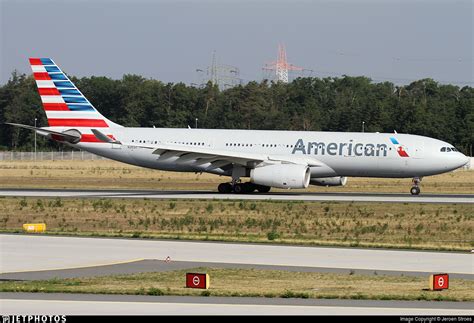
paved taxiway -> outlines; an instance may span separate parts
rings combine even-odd
[[[251,315],[260,314],[283,315],[364,315],[370,314],[379,315],[473,315],[474,302],[462,302],[382,301],[287,299],[244,298],[234,297],[193,297],[114,295],[65,294],[13,293],[0,293],[0,307],[2,314],[30,315],[35,314],[64,315],[104,314],[123,315],[151,315],[155,314],[168,315],[192,315],[219,314],[223,315],[242,314]]]
[[[88,238],[53,236],[0,234],[0,272],[5,273],[28,271],[50,270],[105,265],[136,261],[138,259],[155,259],[164,260],[169,256],[173,261],[280,266],[289,266],[348,269],[359,270],[409,272],[447,272],[453,274],[473,274],[473,255],[468,253],[429,252],[394,250],[318,247],[205,242],[103,238]]]
[[[30,275],[41,275],[37,279],[49,279],[43,275],[60,273],[73,276],[135,272],[169,270],[202,265],[222,267],[260,268],[305,271],[339,272],[349,270],[369,274],[375,270],[380,274],[426,274],[430,272],[445,272],[472,280],[473,273],[473,255],[466,253],[427,252],[395,250],[343,248],[331,248],[228,243],[100,238],[86,238],[53,236],[0,234],[0,279],[8,279],[8,275],[22,275],[26,279],[36,278]],[[159,297],[127,295],[34,294],[22,293],[0,293],[0,311],[5,314],[141,314],[261,314],[284,315],[292,314],[343,315],[472,315],[474,304],[470,302],[418,302],[381,301],[278,299],[199,297]],[[169,263],[162,261],[169,256],[173,260]],[[155,260],[135,260],[145,258]]]
[[[409,194],[389,193],[342,193],[338,192],[330,193],[296,192],[292,191],[286,192],[279,192],[263,194],[221,194],[211,191],[166,191],[154,190],[150,191],[138,190],[84,190],[62,189],[0,189],[0,196],[33,197],[59,197],[82,198],[137,198],[160,199],[233,199],[256,200],[286,200],[309,201],[372,202],[420,203],[469,203],[474,204],[474,194],[422,194],[418,196],[413,196]]]

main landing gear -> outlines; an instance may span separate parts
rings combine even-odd
[[[250,182],[246,182],[244,183],[222,183],[218,185],[218,189],[219,193],[231,193],[242,194],[251,193],[255,191],[256,190],[260,193],[267,193],[270,191],[271,187],[262,185],[258,185]]]
[[[410,193],[413,195],[419,195],[421,190],[420,189],[419,185],[421,182],[421,178],[417,177],[414,177],[412,181],[413,185],[411,189],[410,188]]]
[[[246,177],[247,171],[245,167],[237,165],[234,165],[232,169],[232,181],[229,183],[222,183],[218,185],[218,189],[219,193],[231,193],[242,194],[251,193],[256,190],[260,193],[268,193],[272,187],[268,186],[260,185],[249,182],[242,183],[240,179],[242,177]]]

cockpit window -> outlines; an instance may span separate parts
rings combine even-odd
[[[458,150],[454,147],[443,147],[439,150],[442,152],[458,152]]]

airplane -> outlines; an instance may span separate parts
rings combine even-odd
[[[271,188],[304,189],[310,185],[331,186],[345,186],[349,177],[412,178],[413,184],[410,190],[411,195],[420,195],[420,182],[423,177],[452,171],[466,164],[469,159],[450,144],[433,138],[416,135],[392,133],[243,130],[156,128],[123,127],[104,117],[50,58],[29,58],[30,63],[48,121],[49,127],[36,127],[13,123],[7,124],[32,130],[52,140],[117,161],[148,168],[169,171],[210,173],[229,177],[229,181],[219,184],[217,190],[221,193],[250,193],[256,191],[267,194]],[[245,183],[241,178],[250,178]]]

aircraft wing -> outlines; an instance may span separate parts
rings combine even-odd
[[[237,152],[226,150],[221,150],[202,147],[184,147],[176,145],[155,145],[153,154],[158,155],[158,161],[165,160],[173,158],[177,164],[184,163],[190,163],[196,166],[203,165],[208,163],[212,164],[205,170],[210,170],[223,167],[230,164],[236,164],[252,168],[261,163],[266,163],[270,164],[283,162],[284,163],[301,164],[311,166],[326,166],[325,164],[313,158],[297,156],[274,155],[270,154],[249,152]]]
[[[196,166],[212,163],[206,170],[223,167],[228,164],[236,164],[248,167],[254,167],[259,164],[264,162],[269,164],[282,162],[284,163],[301,164],[314,167],[327,165],[316,159],[308,157],[300,156],[275,155],[262,153],[246,152],[237,152],[226,150],[221,150],[204,147],[194,147],[175,145],[159,144],[154,145],[138,146],[144,148],[153,149],[153,154],[158,156],[157,161],[163,161],[173,159],[175,163],[190,163]],[[124,145],[131,146],[125,142]]]
[[[313,167],[328,167],[326,164],[312,157],[300,156],[276,155],[263,153],[247,152],[238,152],[227,150],[217,149],[206,147],[202,147],[162,144],[148,144],[138,145],[134,143],[130,143],[115,141],[113,143],[131,147],[143,148],[153,150],[152,154],[157,155],[157,161],[163,161],[172,160],[177,164],[187,164],[193,166],[201,166],[209,164],[205,170],[208,171],[219,168],[224,168],[229,165],[236,164],[246,167],[252,168],[259,164],[264,163],[268,164],[281,163],[301,164]],[[105,138],[96,128],[91,130],[99,140],[106,142],[111,142],[109,138]]]

